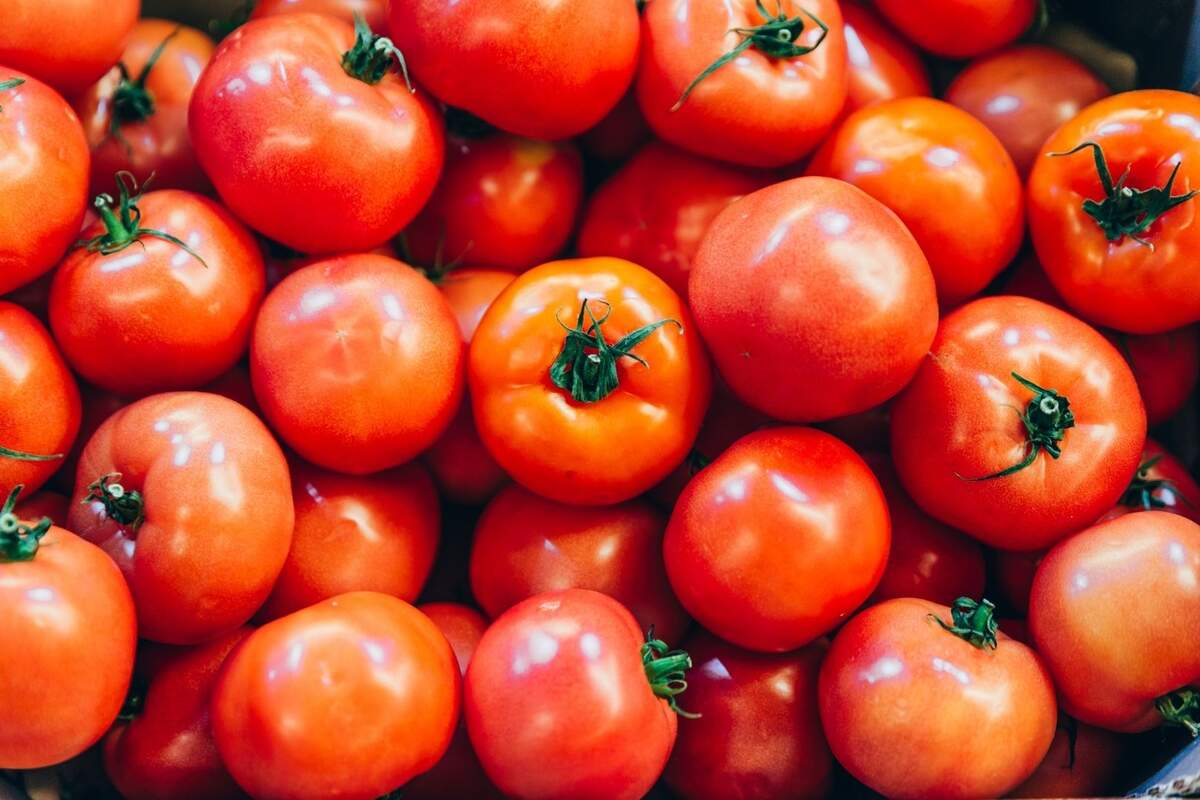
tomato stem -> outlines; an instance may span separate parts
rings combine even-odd
[[[141,226],[141,213],[137,204],[147,187],[153,179],[153,175],[139,188],[134,176],[129,171],[118,171],[116,177],[119,193],[119,200],[115,201],[110,194],[98,194],[92,205],[106,227],[106,232],[91,239],[77,241],[75,247],[85,247],[89,252],[109,255],[122,251],[143,237],[157,238],[175,245],[189,254],[207,268],[207,264],[199,254],[180,239],[166,232]]]
[[[1192,505],[1191,500],[1180,493],[1175,482],[1168,478],[1149,478],[1149,471],[1162,460],[1163,454],[1157,454],[1141,464],[1129,485],[1118,501],[1120,505],[1147,510],[1169,507],[1167,503],[1157,496],[1158,491],[1168,490],[1185,503]]]
[[[354,17],[356,37],[354,46],[342,56],[342,68],[350,75],[371,85],[378,84],[395,65],[399,65],[406,85],[411,93],[415,91],[408,72],[406,61],[402,53],[394,44],[391,39],[374,34],[362,16],[356,13]]]
[[[1178,726],[1186,728],[1193,738],[1200,737],[1200,692],[1190,688],[1184,688],[1161,697],[1156,700],[1156,707],[1162,716],[1166,724]]]
[[[1027,453],[1020,462],[992,474],[974,478],[967,478],[956,474],[960,479],[974,482],[1006,477],[1026,468],[1034,462],[1039,452],[1046,451],[1054,460],[1061,456],[1060,444],[1067,429],[1074,427],[1075,419],[1068,398],[1051,389],[1045,389],[1014,372],[1010,374],[1017,382],[1035,394],[1028,403],[1024,412],[1017,411],[1026,430],[1027,440]]]
[[[653,625],[646,635],[646,641],[641,648],[641,654],[646,676],[655,695],[667,700],[669,706],[676,714],[689,719],[699,718],[701,715],[687,712],[678,706],[677,697],[687,689],[686,670],[692,668],[692,662],[689,654],[681,650],[671,650],[665,642],[655,638]]]
[[[117,67],[122,78],[112,95],[112,110],[109,129],[109,135],[119,140],[128,152],[132,149],[121,134],[121,126],[128,123],[140,122],[152,116],[155,111],[155,102],[152,94],[145,85],[151,71],[158,62],[170,41],[180,33],[182,26],[178,26],[161,41],[152,53],[136,79],[132,79],[124,62],[118,62]]]
[[[980,603],[966,596],[957,599],[951,608],[952,622],[948,623],[937,615],[932,613],[927,616],[946,630],[980,649],[996,649],[998,626],[994,615],[995,605],[985,598]]]
[[[0,81],[0,91],[6,91],[17,87],[25,83],[25,80],[21,78],[13,78],[4,81]],[[3,106],[0,104],[0,111],[3,111]]]
[[[87,487],[88,491],[81,502],[86,504],[93,501],[101,503],[108,518],[133,531],[137,530],[144,521],[144,499],[140,492],[126,489],[120,482],[121,473],[110,473],[100,478]]]
[[[50,461],[64,458],[62,454],[35,454],[11,449],[0,445],[0,457],[14,460],[38,462],[41,461]]]
[[[14,511],[17,500],[25,486],[17,485],[12,489],[0,510],[0,563],[28,561],[35,557],[42,539],[53,525],[49,517],[44,517],[33,526],[23,524],[17,517]]]

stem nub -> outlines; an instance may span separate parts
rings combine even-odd
[[[1186,728],[1193,738],[1200,737],[1200,691],[1189,688],[1184,688],[1158,698],[1155,705],[1162,716],[1166,724],[1178,726]]]
[[[689,654],[681,650],[671,650],[665,642],[655,638],[653,625],[647,633],[646,641],[641,648],[641,654],[646,676],[655,695],[667,700],[669,707],[677,714],[688,719],[696,719],[701,715],[688,712],[679,707],[677,697],[687,689],[686,670],[693,666]]]
[[[207,268],[207,264],[199,254],[180,239],[166,232],[141,226],[141,213],[137,204],[153,179],[153,174],[140,188],[131,172],[122,170],[115,174],[119,192],[119,200],[115,201],[110,194],[100,194],[94,200],[93,207],[105,225],[106,232],[91,239],[77,241],[75,247],[85,247],[89,252],[109,255],[122,251],[143,237],[157,238],[178,246]]]
[[[28,561],[35,557],[41,541],[53,525],[49,517],[44,517],[33,526],[23,524],[17,517],[14,510],[18,498],[25,486],[18,485],[13,488],[0,510],[0,563]]]
[[[25,83],[25,80],[21,78],[12,78],[4,81],[0,81],[0,91],[6,91],[17,87]],[[0,104],[0,111],[3,111],[3,106]]]
[[[982,481],[1009,476],[1031,465],[1035,460],[1039,452],[1045,452],[1055,459],[1061,456],[1061,443],[1067,429],[1074,427],[1075,419],[1068,398],[1051,389],[1041,387],[1012,371],[1011,376],[1020,384],[1035,394],[1028,403],[1024,412],[1018,412],[1027,434],[1027,454],[1021,461],[1007,468],[991,474],[974,478],[968,478],[958,475],[960,479],[971,481]]]
[[[57,460],[64,458],[63,454],[38,454],[25,452],[12,449],[0,445],[0,458],[6,458],[14,460],[37,462]]]
[[[995,605],[985,598],[978,602],[968,597],[959,597],[951,608],[952,623],[948,623],[935,614],[928,614],[929,618],[936,622],[944,629],[980,649],[996,649],[998,626],[994,615]]]
[[[157,46],[136,78],[132,80],[126,66],[122,61],[117,64],[122,79],[112,94],[112,109],[109,130],[109,135],[122,141],[127,151],[131,148],[123,139],[120,132],[121,125],[140,122],[150,117],[155,111],[155,103],[153,95],[145,86],[151,71],[158,62],[170,41],[180,33],[182,26],[178,26],[166,36]]]
[[[120,473],[111,473],[100,478],[87,487],[88,491],[81,502],[85,504],[95,501],[102,503],[108,518],[135,532],[144,521],[144,498],[137,490],[128,490],[119,482],[121,478]]]
[[[1188,505],[1192,505],[1191,500],[1180,493],[1175,482],[1168,478],[1152,478],[1149,473],[1163,458],[1162,454],[1157,454],[1141,464],[1130,484],[1119,499],[1120,505],[1147,510],[1166,508],[1171,505],[1158,496],[1158,492],[1168,491]]]
[[[371,85],[378,84],[395,65],[399,66],[406,85],[410,92],[415,92],[408,71],[406,61],[402,53],[394,44],[391,39],[374,34],[364,19],[356,13],[354,18],[356,37],[354,46],[344,54],[341,62],[344,70],[350,75]]]

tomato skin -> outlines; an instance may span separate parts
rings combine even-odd
[[[62,465],[52,477],[50,485],[69,496],[74,492],[78,463],[82,451],[101,424],[117,411],[129,404],[130,400],[82,383],[79,387],[81,409],[79,430],[70,449],[62,461]]]
[[[1132,373],[1119,354],[1098,332],[1066,313],[1042,303],[1019,297],[991,297],[973,301],[944,318],[929,354],[913,380],[892,406],[892,455],[900,480],[916,503],[930,515],[994,547],[1012,550],[1040,550],[1089,524],[1117,501],[1135,472],[1146,430],[1145,415]],[[1030,444],[1021,417],[1034,394],[1011,377],[1014,372],[1039,386],[1065,393],[1076,424],[1064,432],[1059,459],[1041,451],[1030,466],[1005,477],[973,481],[1018,464],[1028,455]]]
[[[1075,726],[1073,738],[1064,725],[1060,724],[1050,749],[1038,768],[1025,782],[1009,793],[1007,797],[1041,798],[1060,797],[1099,797],[1111,791],[1120,773],[1121,757],[1125,748],[1119,736],[1103,729],[1068,720],[1066,724]]]
[[[999,632],[997,649],[981,649],[947,631],[928,618],[932,614],[949,624],[950,608],[925,600],[901,597],[873,606],[854,617],[836,636],[818,677],[821,720],[834,756],[855,777],[874,790],[892,798],[960,798],[1001,796],[1031,775],[1045,756],[1055,735],[1057,713],[1051,677],[1033,650]],[[928,710],[914,716],[913,708]]]
[[[19,501],[15,507],[14,512],[20,520],[36,522],[44,517],[48,517],[53,521],[65,523],[69,507],[69,499],[65,496],[52,491],[46,490],[37,493]]]
[[[843,2],[841,6],[846,38],[848,90],[843,116],[872,103],[903,97],[931,95],[932,91],[927,68],[912,46],[884,23],[871,11],[855,2]]]
[[[680,726],[679,735],[663,778],[682,800],[725,800],[729,798],[821,798],[829,795],[833,774],[833,761],[821,727],[817,706],[817,675],[827,647],[818,643],[792,653],[769,655],[749,652],[724,642],[700,630],[682,646],[692,657],[694,668],[688,672],[688,688],[680,703],[689,712],[701,715]]]
[[[999,48],[1015,40],[1033,24],[1037,7],[1037,0],[915,0],[876,0],[875,7],[884,17],[910,40],[928,52],[951,58],[968,58]]]
[[[689,301],[697,323],[722,377],[746,404],[786,421],[812,421],[836,418],[872,408],[896,393],[909,381],[932,341],[938,321],[933,277],[919,246],[894,214],[862,192],[840,181],[810,177],[783,182],[750,194],[725,209],[711,225],[694,260],[689,285]],[[805,364],[804,370],[788,369],[792,364]]]
[[[803,13],[815,15],[831,28],[822,43],[807,55],[776,61],[753,47],[700,82],[682,105],[672,110],[690,83],[703,71],[742,40],[731,29],[756,27],[764,22],[753,0],[727,0],[717,3],[699,0],[656,0],[642,11],[642,50],[636,85],[640,108],[653,131],[665,141],[698,154],[748,166],[777,167],[796,161],[811,151],[828,132],[844,104],[847,89],[846,42],[837,0],[782,0],[779,10],[790,18]],[[811,46],[820,38],[821,30],[807,18],[796,45]]]
[[[1137,336],[1116,334],[1108,336],[1127,359],[1136,379],[1146,409],[1148,424],[1153,425],[1166,421],[1183,409],[1195,388],[1200,370],[1200,326],[1191,326],[1162,333]]]
[[[830,435],[814,429],[793,427],[766,430],[746,435],[694,477],[678,500],[664,539],[665,562],[671,585],[686,610],[703,626],[725,640],[756,651],[781,652],[803,646],[832,629],[867,599],[885,571],[890,539],[888,508],[880,485],[865,462],[848,447]]]
[[[1029,596],[1038,565],[1045,554],[1043,550],[1024,552],[1015,552],[996,549],[993,554],[994,573],[996,588],[1012,610],[1023,616],[1027,616],[1029,608]]]
[[[875,104],[852,114],[822,146],[805,172],[849,181],[894,211],[915,237],[930,262],[942,306],[958,304],[983,290],[1014,258],[1023,238],[1024,216],[1022,185],[1011,159],[998,139],[978,119],[942,101],[924,97],[909,97]]]
[[[374,592],[354,592],[335,597],[265,625],[250,635],[227,663],[214,692],[212,706],[213,730],[222,759],[242,788],[254,797],[287,798],[336,796],[348,800],[373,800],[433,766],[447,748],[459,714],[461,680],[453,652],[435,625],[421,612],[398,598]]]
[[[355,14],[361,16],[375,33],[386,34],[387,20],[387,0],[257,0],[250,17],[256,19],[287,14],[304,13],[318,13],[334,17],[353,25]]]
[[[195,87],[189,110],[189,128],[196,156],[225,203],[250,226],[279,243],[304,253],[334,253],[368,249],[389,240],[411,221],[434,190],[443,161],[444,137],[441,116],[422,90],[410,93],[397,69],[372,86],[346,73],[340,61],[356,42],[352,25],[317,14],[289,14],[248,22],[223,41]],[[288,76],[303,68],[310,77],[298,82]]]
[[[1158,726],[1163,720],[1154,705],[1156,698],[1200,680],[1200,652],[1192,645],[1200,633],[1200,587],[1195,579],[1200,566],[1200,526],[1182,516],[1156,510],[1127,515],[1096,525],[1060,543],[1043,557],[1035,576],[1030,599],[1029,623],[1037,648],[1054,677],[1064,711],[1083,722],[1122,732],[1138,732]]]
[[[583,152],[595,159],[610,162],[624,162],[651,139],[651,132],[638,106],[635,91],[628,91],[606,116],[579,137],[578,141]]]
[[[621,604],[605,595],[581,588],[536,595],[514,606],[493,623],[479,643],[466,673],[464,709],[470,738],[489,777],[505,795],[528,800],[571,797],[580,800],[635,800],[644,796],[662,772],[676,737],[677,719],[665,700],[653,694],[639,654],[644,637],[632,615]]]

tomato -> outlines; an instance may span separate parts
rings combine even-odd
[[[1030,599],[1029,624],[1038,649],[1054,677],[1064,711],[1083,722],[1122,732],[1148,730],[1167,720],[1197,728],[1186,720],[1189,703],[1195,716],[1195,692],[1187,687],[1200,681],[1200,652],[1192,645],[1200,632],[1200,526],[1184,517],[1156,510],[1127,515],[1096,525],[1060,543],[1043,558],[1035,576]],[[1184,714],[1173,713],[1178,704],[1184,706]]]
[[[646,267],[663,279],[681,296],[686,298],[691,265],[702,238],[716,215],[735,200],[770,183],[768,174],[737,168],[704,159],[654,141],[640,150],[591,197],[576,246],[581,256],[610,256],[623,258]]]
[[[1033,775],[1010,793],[1008,797],[1040,798],[1061,797],[1099,797],[1111,792],[1119,775],[1124,747],[1120,737],[1108,731],[1065,718],[1060,723],[1049,751]]]
[[[742,401],[780,420],[801,421],[832,419],[872,408],[895,394],[909,381],[931,343],[938,322],[933,277],[917,243],[894,214],[862,192],[842,182],[821,178],[799,178],[771,186],[746,196],[724,210],[713,223],[694,258],[688,298],[697,324],[722,376]]]
[[[855,184],[896,213],[915,237],[930,262],[942,306],[954,306],[983,290],[1013,259],[1022,243],[1024,220],[1021,180],[1001,142],[980,122],[967,113],[939,100],[915,96],[876,104],[852,114],[822,146],[807,169],[807,174],[838,178]]]
[[[151,396],[123,408],[102,424],[82,452],[68,524],[73,531],[102,547],[124,572],[137,605],[139,637],[171,644],[196,644],[243,625],[266,599],[284,563],[291,538],[294,516],[285,459],[268,430],[249,410],[225,398],[191,391]]]
[[[1187,254],[1200,245],[1200,227],[1194,218],[1200,209],[1188,191],[1200,184],[1200,97],[1164,89],[1123,93],[1095,102],[1057,130],[1045,143],[1028,179],[1029,226],[1037,255],[1053,285],[1073,310],[1092,322],[1132,333],[1155,333],[1181,327],[1200,319],[1200,281]]]
[[[461,681],[453,652],[435,625],[418,610],[396,597],[373,592],[355,592],[335,597],[265,625],[250,635],[227,663],[214,691],[212,705],[213,730],[222,759],[238,783],[254,797],[337,797],[349,800],[373,800],[433,766],[446,750],[459,715]]]
[[[1108,86],[1087,67],[1073,57],[1052,48],[1038,45],[1027,45],[1010,48],[972,62],[960,73],[946,90],[946,101],[972,114],[992,131],[1010,154],[1020,174],[1027,176],[1045,141],[1059,126],[1069,121],[1085,107],[1111,93]]]
[[[252,384],[249,372],[247,368],[239,364],[204,386],[201,391],[218,394],[239,403],[257,414],[259,413],[256,398],[254,397]]]
[[[138,19],[140,0],[56,0],[52,4],[41,0],[6,0],[4,12],[4,24],[0,34],[0,63],[30,74],[68,96],[78,93],[98,79],[119,60],[126,40]]]
[[[569,142],[552,143],[499,134],[480,139],[450,139],[445,169],[432,197],[403,235],[412,256],[417,262],[426,264],[466,261],[473,265],[520,271],[552,258],[562,250],[573,229],[583,190],[582,163],[577,149]]]
[[[688,674],[687,710],[700,716],[682,724],[663,778],[682,800],[725,800],[729,798],[821,798],[829,795],[833,774],[833,761],[821,727],[817,706],[817,676],[826,647],[816,644],[792,653],[768,655],[744,651],[705,632],[697,632],[684,645],[695,666]]]
[[[1037,550],[1092,523],[1118,499],[1136,470],[1146,428],[1145,415],[1132,374],[1116,350],[1099,333],[1065,312],[1031,299],[995,296],[974,301],[944,318],[929,354],[916,376],[892,406],[892,454],[899,478],[918,505],[931,516],[990,545],[1008,550]]]
[[[651,139],[651,133],[638,105],[635,92],[629,91],[608,114],[579,138],[579,145],[585,153],[595,159],[611,162],[625,161]]]
[[[367,476],[346,476],[301,463],[292,462],[292,494],[296,516],[291,548],[277,582],[257,618],[265,620],[275,619],[348,591],[373,591],[393,595],[409,602],[415,601],[429,573],[437,549],[441,516],[436,491],[426,470],[416,463]]]
[[[1103,520],[1142,510],[1161,510],[1179,514],[1200,524],[1200,487],[1184,465],[1154,440],[1147,438],[1142,453],[1139,469],[1115,508],[1104,514]]]
[[[887,452],[890,446],[890,403],[885,403],[858,413],[826,421],[815,426],[837,437],[860,453],[871,452]]]
[[[514,606],[492,624],[479,643],[466,673],[464,708],[470,738],[489,777],[505,795],[533,800],[570,797],[576,800],[635,800],[644,796],[662,772],[677,734],[673,692],[689,663],[686,654],[647,644],[635,619],[621,604],[603,594],[579,588],[536,595]]]
[[[1053,684],[1045,667],[1030,648],[997,631],[990,604],[962,598],[951,608],[919,598],[898,598],[873,606],[853,618],[836,636],[819,675],[820,715],[834,757],[857,779],[889,798],[951,798],[1000,797],[1030,776],[1045,756],[1055,735],[1057,713]]]
[[[65,523],[69,508],[69,499],[65,496],[48,490],[39,492],[21,500],[17,503],[13,512],[18,519],[37,521],[45,517]]]
[[[1152,425],[1164,422],[1174,416],[1186,406],[1200,374],[1200,327],[1193,325],[1183,328],[1156,334],[1138,335],[1115,334],[1108,336],[1123,354],[1131,367],[1146,409],[1148,423]]]
[[[499,295],[484,316],[471,343],[468,372],[475,419],[481,439],[497,461],[517,482],[548,498],[572,504],[601,505],[622,502],[649,489],[682,462],[697,434],[710,397],[711,371],[685,305],[665,283],[644,268],[617,258],[595,258],[550,262],[522,274]]]
[[[1029,597],[1037,567],[1046,551],[1017,552],[998,550],[992,552],[996,590],[1011,609],[1022,616],[1027,616],[1029,607]]]
[[[828,434],[809,428],[776,428],[746,435],[695,476],[676,503],[663,544],[669,582],[686,610],[704,627],[727,641],[758,651],[781,652],[803,646],[835,627],[868,598],[884,573],[890,541],[889,515],[882,489],[866,463],[848,447]]]
[[[387,26],[387,0],[256,0],[249,18],[256,19],[284,14],[303,13],[318,13],[339,18],[345,22],[354,24],[356,14],[362,17],[372,30],[379,32],[385,31]]]
[[[912,42],[934,54],[956,59],[976,56],[1001,47],[1017,39],[1034,23],[1038,0],[902,0],[876,0],[875,6],[882,15]]]
[[[0,296],[23,286],[49,271],[77,239],[87,203],[87,184],[90,155],[80,122],[71,107],[48,86],[23,73],[0,67],[0,152],[13,155],[0,161]],[[5,8],[5,32],[12,22],[11,11]],[[2,53],[4,33],[0,33],[0,49]],[[0,54],[0,65],[7,60]]]
[[[846,41],[848,90],[843,115],[873,103],[908,96],[929,96],[932,92],[927,68],[912,46],[880,20],[872,11],[854,2],[843,2],[841,6]]]
[[[119,177],[120,197],[114,209],[110,196],[102,195],[97,201],[103,220],[83,232],[88,245],[73,251],[57,269],[50,299],[50,324],[68,362],[86,380],[113,393],[136,396],[167,390],[196,388],[229,370],[246,351],[254,318],[264,293],[265,281],[262,258],[253,237],[229,212],[206,197],[173,189],[141,195],[129,172]]]
[[[74,492],[78,462],[84,448],[99,427],[111,415],[128,404],[129,400],[83,383],[79,388],[81,409],[79,431],[70,449],[62,460],[62,465],[51,478],[51,485],[69,496]]]
[[[132,672],[137,633],[133,601],[118,569],[102,551],[46,519],[22,524],[12,512],[20,489],[18,485],[0,508],[0,600],[5,612],[0,618],[0,707],[4,708],[4,723],[0,728],[0,769],[29,769],[53,765],[79,754],[100,739],[121,709]]]
[[[305,253],[330,253],[369,249],[391,238],[410,222],[433,191],[443,161],[444,137],[440,115],[422,90],[410,91],[396,66],[395,52],[364,27],[358,30],[339,20],[314,14],[290,14],[249,22],[223,41],[195,88],[189,110],[189,127],[196,156],[225,203],[245,222],[274,241]]]
[[[641,59],[636,84],[639,103],[649,125],[661,139],[695,153],[749,166],[778,167],[797,160],[810,152],[831,128],[845,101],[847,89],[846,44],[839,5],[835,0],[774,0],[763,5],[759,0],[655,0],[643,10]]]
[[[244,797],[221,762],[211,730],[209,703],[220,669],[230,654],[251,631],[246,628],[240,628],[203,645],[185,649],[143,644],[155,665],[135,716],[129,720],[121,719],[106,736],[103,747],[105,771],[126,800],[239,800]]]
[[[452,312],[436,288],[418,273],[392,258],[366,254],[337,257],[311,264],[290,275],[268,295],[256,323],[252,341],[251,372],[255,393],[265,416],[279,435],[307,461],[345,473],[368,474],[407,462],[433,443],[448,425],[461,399],[463,348]]]

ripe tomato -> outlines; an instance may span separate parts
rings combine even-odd
[[[1120,737],[1109,731],[1080,723],[1068,717],[1062,717],[1048,753],[1035,772],[1023,783],[1006,796],[1018,798],[1034,798],[1101,797],[1112,790],[1120,772],[1122,756],[1125,748]]]
[[[919,246],[893,213],[860,191],[844,183],[823,178],[801,178],[776,184],[744,197],[719,214],[706,235],[693,262],[688,301],[722,377],[744,402],[781,420],[798,421],[830,419],[870,409],[895,394],[909,381],[929,346],[938,323],[933,277]]]
[[[453,652],[435,625],[418,610],[398,598],[374,592],[355,592],[335,597],[265,625],[250,635],[227,663],[214,692],[212,706],[213,730],[222,759],[238,783],[254,797],[337,797],[349,800],[370,800],[389,792],[434,765],[447,748],[459,714],[461,681]]]
[[[123,408],[101,425],[82,453],[69,521],[70,528],[103,548],[124,572],[137,605],[140,638],[173,644],[196,644],[243,625],[266,599],[287,555],[294,519],[287,467],[283,454],[265,426],[249,410],[221,396],[193,392],[154,395]]]
[[[112,561],[97,548],[46,519],[23,524],[12,512],[20,489],[18,485],[0,508],[0,604],[5,609],[0,621],[0,702],[5,722],[0,727],[0,769],[30,769],[57,764],[87,749],[104,734],[122,706],[132,672],[137,633],[134,606],[127,586]]]
[[[833,755],[855,778],[890,798],[965,798],[1002,796],[1033,773],[1047,752],[1055,734],[1057,711],[1050,676],[1032,649],[997,631],[990,606],[962,598],[951,608],[925,600],[901,597],[876,605],[858,614],[836,635],[819,677],[820,714]]]
[[[820,148],[808,167],[807,174],[834,177],[855,184],[896,213],[912,233],[929,260],[942,306],[953,306],[982,291],[1014,258],[1022,242],[1024,218],[1021,181],[1003,145],[983,124],[965,112],[937,99],[910,97],[876,104],[852,114]]]
[[[470,399],[466,396],[442,436],[424,453],[423,460],[435,479],[441,496],[454,503],[476,506],[486,502],[509,481],[508,475],[496,462],[481,441],[474,420]]]
[[[79,431],[72,446],[62,461],[62,465],[51,478],[51,485],[69,496],[74,492],[78,462],[84,448],[99,427],[111,415],[128,404],[128,400],[112,393],[83,384],[79,388],[81,409]]]
[[[1015,552],[996,549],[993,553],[993,566],[996,589],[1011,610],[1024,617],[1028,614],[1030,593],[1035,573],[1045,551]]]
[[[494,619],[522,600],[542,592],[578,588],[602,592],[621,602],[634,616],[642,630],[652,629],[666,641],[678,641],[687,630],[689,619],[670,588],[663,563],[662,539],[667,519],[645,500],[634,500],[616,505],[597,507],[570,506],[543,498],[516,485],[502,490],[486,507],[476,529],[470,560],[471,593],[486,613]]]
[[[205,385],[201,390],[207,392],[220,395],[239,403],[257,414],[259,412],[248,369],[240,364]]]
[[[13,512],[19,520],[39,521],[44,517],[50,518],[52,522],[56,521],[65,524],[69,508],[69,498],[64,495],[52,491],[46,490],[31,495],[17,503]]]
[[[1059,126],[1067,122],[1093,102],[1111,93],[1108,86],[1087,67],[1073,57],[1052,48],[1038,45],[1026,45],[1007,49],[972,62],[960,73],[946,90],[946,101],[972,114],[992,131],[1010,154],[1020,174],[1027,176],[1045,141]]]
[[[828,434],[809,428],[776,428],[746,435],[694,477],[680,497],[667,529],[663,547],[668,577],[682,605],[701,625],[727,641],[758,651],[781,652],[805,645],[835,627],[868,598],[884,572],[891,538],[886,501],[879,484],[866,463],[848,447]]]
[[[654,141],[642,149],[593,194],[586,212],[577,247],[581,256],[610,256],[623,258],[646,267],[663,279],[682,297],[687,297],[687,286],[692,262],[703,236],[717,214],[738,198],[761,188],[770,182],[768,175],[710,161]]]
[[[1193,645],[1200,630],[1200,526],[1181,516],[1157,510],[1126,515],[1090,528],[1060,543],[1042,558],[1034,580],[1030,600],[1029,624],[1038,649],[1053,674],[1064,711],[1081,721],[1122,732],[1149,730],[1165,720],[1187,725],[1194,733],[1197,723],[1186,721],[1189,704],[1192,720],[1196,720],[1195,691],[1186,688],[1200,680],[1200,651]],[[1185,712],[1177,717],[1173,710],[1182,704]]]
[[[411,221],[433,191],[443,161],[444,137],[440,115],[423,91],[410,91],[395,65],[395,49],[367,29],[316,14],[290,14],[249,22],[223,41],[195,87],[189,111],[189,127],[196,156],[226,204],[245,222],[273,240],[305,253],[329,253],[369,249],[392,237]]]
[[[49,84],[68,97],[78,93],[98,79],[118,61],[127,37],[138,19],[140,0],[55,0],[52,4],[41,0],[5,0],[3,28],[0,32],[0,64],[23,71]]]
[[[1038,0],[897,0],[876,0],[875,6],[881,14],[908,38],[922,48],[934,54],[956,59],[972,57],[1001,47],[1015,40],[1034,23]]]
[[[749,166],[776,167],[798,160],[812,150],[831,128],[845,101],[847,89],[846,41],[837,0],[775,0],[764,5],[760,0],[655,0],[643,10],[641,59],[636,84],[639,103],[647,122],[660,138],[695,153]]]
[[[12,155],[0,161],[0,296],[21,287],[50,270],[77,239],[87,203],[87,186],[90,155],[80,122],[71,107],[49,87],[25,74],[0,67],[0,152]],[[5,8],[5,31],[12,22],[11,11]],[[5,34],[0,32],[1,52]],[[0,54],[0,65],[7,60]]]
[[[520,484],[546,497],[571,504],[598,505],[621,502],[646,491],[682,462],[695,438],[710,397],[711,372],[686,306],[664,282],[642,267],[613,257],[550,262],[522,274],[498,296],[480,322],[469,351],[470,392],[480,437],[500,465]],[[615,447],[616,443],[634,443],[638,447]]]
[[[579,145],[586,154],[601,161],[620,162],[628,159],[651,138],[651,132],[638,106],[635,91],[627,92],[612,110],[599,122],[579,137]]]
[[[662,641],[646,643],[635,619],[621,604],[603,594],[579,588],[536,595],[514,606],[492,624],[479,643],[466,674],[464,711],[471,740],[488,775],[505,795],[535,800],[570,797],[576,800],[635,800],[644,796],[662,772],[677,734],[674,694],[690,661],[680,650],[667,653]]]
[[[928,71],[920,56],[911,45],[880,20],[872,11],[854,2],[841,3],[846,38],[848,88],[846,101],[842,114],[848,114],[871,103],[911,96],[929,96],[932,92]]]
[[[1142,510],[1160,510],[1180,514],[1200,524],[1200,487],[1184,465],[1154,440],[1147,438],[1142,452],[1140,465],[1136,474],[1120,500],[1118,505],[1104,515],[1103,520]]]
[[[339,18],[347,23],[354,24],[356,14],[362,17],[372,30],[378,32],[385,32],[387,27],[387,0],[256,0],[249,18],[255,19],[286,14],[303,13],[318,13]]]
[[[463,348],[452,312],[436,288],[418,273],[397,260],[360,253],[312,263],[289,276],[267,296],[256,323],[252,341],[251,372],[255,394],[269,423],[307,461],[342,472],[365,475],[409,461],[436,440],[448,425],[461,399]]]
[[[1028,179],[1029,227],[1037,254],[1051,281],[1070,307],[1090,321],[1132,333],[1156,333],[1180,327],[1200,319],[1200,281],[1187,254],[1200,246],[1200,227],[1194,221],[1200,207],[1188,191],[1200,185],[1200,97],[1164,89],[1122,93],[1096,102],[1058,129],[1045,143]]]
[[[130,173],[122,173],[118,180],[121,195],[115,206],[110,196],[101,194],[96,203],[103,219],[83,232],[88,245],[72,251],[57,269],[50,296],[50,324],[68,362],[84,379],[108,391],[128,396],[199,387],[230,369],[246,352],[254,318],[264,294],[265,282],[262,258],[252,235],[225,209],[203,196],[172,189],[141,195]]]
[[[1200,327],[1194,325],[1158,334],[1136,335],[1113,334],[1109,337],[1126,358],[1133,372],[1146,409],[1148,424],[1153,425],[1164,422],[1183,409],[1197,384],[1197,379],[1200,374]]]
[[[1145,416],[1132,374],[1116,350],[1098,332],[1066,313],[1042,303],[1019,297],[993,297],[974,301],[943,319],[929,355],[913,380],[892,406],[892,453],[898,476],[914,500],[930,515],[993,546],[1011,550],[1039,550],[1091,523],[1116,502],[1135,472],[1146,429]]]
[[[769,655],[744,651],[701,630],[687,640],[685,648],[695,663],[688,675],[687,710],[700,718],[684,721],[663,778],[682,800],[726,800],[730,798],[818,798],[828,796],[833,776],[833,761],[821,727],[817,706],[817,676],[826,648],[818,644],[787,654]]]

